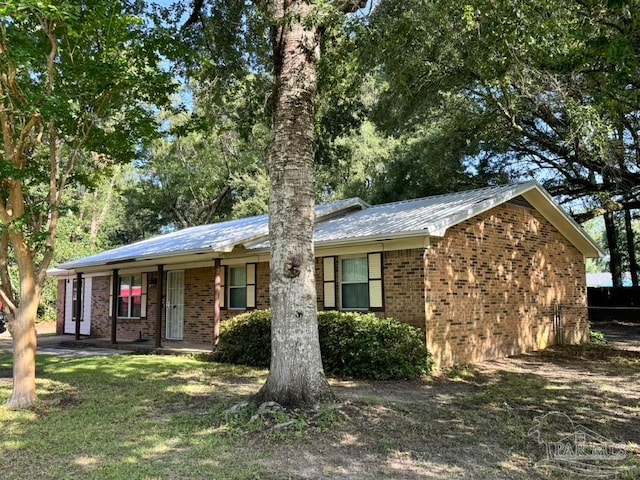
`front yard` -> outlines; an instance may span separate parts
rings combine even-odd
[[[53,479],[78,478],[113,479],[317,479],[449,478],[492,479],[568,478],[566,464],[543,466],[547,454],[541,438],[530,434],[535,424],[534,418],[556,411],[572,424],[551,426],[557,430],[582,426],[600,435],[617,452],[624,452],[624,458],[598,466],[618,474],[620,478],[638,478],[640,461],[640,354],[601,347],[565,347],[450,372],[448,376],[419,383],[332,381],[339,403],[316,411],[286,413],[278,411],[251,419],[256,409],[249,407],[230,413],[229,408],[248,398],[264,382],[266,371],[204,362],[192,358],[131,355],[72,360],[48,356],[38,356],[39,404],[29,412],[14,412],[0,406],[0,471],[3,479]],[[4,403],[10,392],[10,356],[0,354],[0,404]],[[595,473],[596,464],[589,463],[589,473]]]

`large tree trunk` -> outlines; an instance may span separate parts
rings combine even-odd
[[[608,210],[604,215],[604,219],[606,235],[610,258],[609,263],[609,269],[612,276],[612,283],[614,287],[622,287],[622,271],[621,258],[619,249],[618,236],[615,223],[614,213]]]
[[[28,408],[36,401],[35,369],[37,341],[35,323],[39,301],[39,297],[33,290],[21,296],[19,306],[14,313],[8,324],[8,328],[13,338],[13,391],[7,402],[8,407],[16,409]]]
[[[639,277],[638,279],[639,272],[635,249],[636,248],[631,216],[631,212],[629,208],[624,209],[625,226],[627,246],[629,261],[629,266],[633,288],[639,286]]]
[[[11,308],[8,327],[13,339],[13,391],[7,402],[8,407],[18,409],[30,407],[36,400],[35,375],[35,369],[37,341],[35,326],[37,311],[42,292],[42,285],[44,281],[44,270],[49,263],[51,258],[50,251],[44,255],[42,269],[37,276],[33,267],[34,263],[32,253],[24,240],[23,234],[10,230],[9,232],[20,277],[19,302]],[[53,220],[51,228],[55,229],[56,220]]]
[[[271,249],[270,274],[270,300],[272,315],[271,367],[267,381],[255,398],[259,402],[271,400],[287,406],[307,405],[331,398],[332,394],[323,372],[318,336],[313,240],[314,220],[314,116],[317,82],[317,63],[319,59],[319,33],[308,17],[313,7],[306,2],[286,2],[282,0],[274,0],[270,3],[273,22],[272,35],[276,81],[274,94],[273,143],[268,162],[271,191],[269,206],[270,218],[269,222]]]

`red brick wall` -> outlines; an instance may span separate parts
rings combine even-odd
[[[547,221],[537,212],[528,208],[505,204],[450,229],[442,240],[433,240],[425,256],[425,285],[427,293],[427,342],[437,364],[441,366],[478,361],[543,348],[555,343],[554,312],[556,304],[575,306],[564,318],[565,339],[569,344],[584,341],[588,333],[586,301],[585,267],[582,254],[574,247]]]
[[[91,332],[91,337],[96,338],[111,338],[111,320],[109,314],[109,310],[110,292],[111,284],[109,275],[101,277],[94,277],[92,281]],[[147,308],[147,318],[137,319],[118,319],[116,337],[117,341],[132,341],[140,338],[147,339],[154,339],[155,316],[149,316],[149,308]],[[147,298],[155,297],[155,293],[148,292]]]
[[[270,302],[270,290],[269,286],[270,280],[270,269],[269,262],[257,263],[256,280],[256,290],[257,294],[256,307],[258,309],[268,309]]]
[[[374,312],[379,317],[390,317],[424,330],[424,270],[422,264],[422,250],[418,249],[405,250],[382,252],[383,266],[383,282],[384,310]],[[317,304],[319,310],[324,309],[323,261],[321,256],[316,261],[316,287],[318,299]],[[334,278],[339,279],[339,256],[334,263]],[[340,305],[341,290],[338,282],[336,282],[336,304]]]
[[[424,282],[423,249],[406,250],[391,251],[383,253],[384,265],[383,273],[384,309],[383,316],[393,318],[424,330],[425,325]]]
[[[212,343],[214,310],[213,298],[214,278],[214,266],[185,269],[184,326],[184,341],[195,343]],[[117,325],[117,340],[122,341],[132,341],[140,337],[151,340],[155,339],[155,329],[157,310],[157,272],[151,272],[146,275],[148,280],[147,299],[147,317],[140,319],[119,319]],[[110,277],[93,277],[92,293],[92,314],[91,337],[111,338],[111,320],[109,316]],[[269,264],[265,262],[257,264],[256,280],[257,284],[257,309],[268,309],[269,287]],[[64,295],[59,293],[58,300],[58,320],[64,322]],[[223,320],[233,317],[244,311],[222,309],[221,316]],[[162,326],[162,338],[165,338],[165,315],[163,311]]]
[[[109,276],[93,277],[92,283],[91,318],[91,336],[97,338],[110,338],[111,334],[111,322],[109,316],[110,280]]]
[[[557,230],[535,211],[521,206],[503,205],[450,229],[443,239],[432,239],[431,248],[383,252],[384,311],[376,315],[391,317],[425,330],[428,344],[438,364],[468,363],[545,347],[555,342],[554,309],[556,304],[575,306],[563,309],[565,340],[570,343],[583,341],[588,336],[584,258]],[[197,343],[212,343],[214,266],[185,270],[185,310],[184,341]],[[118,340],[154,339],[157,302],[156,272],[148,273],[147,318],[136,320],[118,320]],[[93,277],[92,337],[110,337],[109,299],[110,277]],[[263,262],[256,266],[257,309],[269,308],[269,263]],[[316,258],[316,282],[319,309],[323,306],[322,258]],[[62,287],[58,295],[58,317],[64,319],[64,295]],[[223,309],[221,313],[223,321],[237,315],[243,311]],[[164,314],[161,333],[164,339]]]
[[[185,277],[184,306],[184,340],[188,342],[212,344],[213,340],[214,296],[214,266],[184,270]]]

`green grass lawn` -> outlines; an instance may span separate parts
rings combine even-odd
[[[37,385],[39,396],[37,405],[32,411],[18,412],[0,408],[0,469],[3,479],[78,478],[119,479],[182,478],[260,478],[260,470],[249,466],[246,456],[258,457],[261,452],[246,450],[239,459],[238,453],[245,441],[224,417],[223,411],[232,405],[246,399],[264,379],[266,372],[199,361],[186,357],[128,355],[72,360],[43,356],[38,357]],[[10,382],[0,383],[0,403],[5,403],[10,391]],[[0,371],[10,369],[10,357],[0,357]]]
[[[566,474],[535,468],[543,452],[527,434],[535,417],[555,409],[623,446],[628,453],[620,478],[637,478],[640,434],[640,355],[623,355],[607,349],[564,349],[452,371],[448,376],[420,382],[367,382],[331,381],[341,403],[317,411],[277,413],[250,422],[255,406],[229,414],[228,408],[250,398],[265,380],[266,371],[207,362],[189,357],[123,355],[72,360],[39,355],[37,366],[39,400],[33,410],[12,411],[0,406],[0,479],[12,479],[307,479],[313,478],[364,479],[409,478],[493,479],[566,478]],[[11,356],[0,353],[0,405],[5,403],[11,388]]]

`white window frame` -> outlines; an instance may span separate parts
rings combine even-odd
[[[228,265],[226,269],[228,271],[227,288],[227,308],[230,310],[247,310],[247,273],[246,264]],[[232,289],[240,289],[240,288],[244,289],[245,293],[245,301],[243,306],[236,306],[232,305],[232,298],[231,293]],[[236,269],[245,269],[245,283],[241,286],[232,284],[232,271]]]
[[[142,318],[144,309],[143,304],[145,300],[144,283],[144,275],[140,273],[138,274],[128,274],[118,275],[118,297],[117,306],[119,319],[137,319]],[[122,279],[128,279],[131,291],[130,292],[127,310],[127,315],[120,315],[120,302],[121,298],[126,298],[121,295],[121,291],[120,287]],[[133,303],[132,299],[139,296],[140,298],[140,316],[133,316],[132,313]],[[140,277],[140,295],[131,295],[134,286],[133,281],[136,277]]]
[[[362,255],[353,255],[343,256],[339,257],[339,270],[338,274],[340,289],[339,287],[340,295],[340,310],[347,311],[368,311],[370,302],[367,294],[367,307],[344,307],[344,295],[343,286],[346,285],[355,285],[355,284],[367,286],[367,293],[368,291],[368,274],[364,281],[360,282],[345,282],[343,278],[343,261],[353,259],[365,259],[367,263],[367,272],[368,270],[368,258],[366,254]]]
[[[383,282],[384,257],[383,252],[372,252],[372,253],[349,255],[337,257],[325,257],[323,268],[331,268],[333,264],[333,260],[325,260],[335,258],[338,263],[337,290],[339,293],[339,309],[342,311],[354,311],[369,312],[384,311],[384,280]],[[367,278],[365,282],[343,282],[343,260],[352,258],[365,258],[367,263]],[[367,307],[356,308],[350,307],[344,307],[344,298],[343,285],[346,284],[361,284],[366,283],[368,294],[368,303]],[[332,275],[324,272],[325,290],[333,288],[336,283]]]

